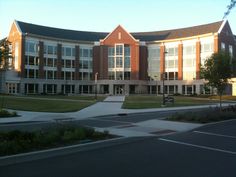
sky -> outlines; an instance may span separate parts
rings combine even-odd
[[[11,26],[14,20],[17,20],[40,25],[75,30],[86,31],[109,32],[113,31],[120,23],[128,32],[137,32],[156,31],[180,28],[193,26],[210,23],[222,20],[224,14],[227,10],[227,5],[230,5],[230,0],[0,0],[0,39],[7,37]],[[231,12],[227,18],[234,34],[236,34],[236,6]]]

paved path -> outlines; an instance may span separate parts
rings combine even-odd
[[[22,117],[0,119],[0,124],[7,123],[25,122],[44,121],[72,120],[87,120],[96,117],[101,116],[114,115],[136,113],[155,112],[177,110],[195,109],[211,107],[215,105],[190,106],[186,107],[159,108],[147,109],[122,109],[122,105],[125,98],[125,96],[109,96],[102,102],[98,102],[93,105],[83,109],[77,112],[63,113],[54,113],[38,112],[16,111]],[[149,135],[158,131],[168,130],[173,131],[186,131],[200,126],[199,124],[179,123],[155,119],[156,120],[149,120],[137,123],[133,123],[128,125],[128,127],[116,127],[112,126],[110,127],[102,128],[94,127],[100,130],[107,130],[112,133],[123,136],[151,136]]]

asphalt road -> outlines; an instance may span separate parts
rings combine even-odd
[[[83,120],[69,121],[65,121],[64,123],[68,123],[68,124],[72,123],[73,125],[77,124],[78,125],[92,127],[97,127],[102,128],[115,126],[130,125],[130,124],[149,120],[156,119],[162,119],[167,117],[178,112],[197,112],[203,110],[201,109],[195,109],[191,110],[187,110],[161,111],[155,112],[139,113],[127,114],[108,116],[103,116],[91,118],[88,118]],[[0,124],[0,131],[7,131],[14,130],[31,131],[38,130],[42,128],[48,128],[53,127],[56,125],[64,122],[24,122],[22,123],[12,123]]]
[[[227,122],[214,124],[199,128],[190,132],[180,133],[163,137],[151,137],[119,144],[114,146],[106,146],[102,148],[96,148],[92,150],[87,150],[66,155],[59,156],[26,162],[13,165],[3,166],[0,167],[0,176],[3,177],[33,177],[75,177],[79,176],[84,177],[100,176],[119,177],[164,177],[236,177],[236,120],[232,120]]]

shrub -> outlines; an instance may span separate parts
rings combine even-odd
[[[233,119],[236,117],[236,106],[229,106],[222,109],[221,111],[220,108],[216,107],[217,108],[210,108],[209,110],[205,110],[197,112],[192,112],[178,113],[174,114],[167,118],[167,120],[178,121],[192,122],[199,123],[206,123],[219,121]]]
[[[6,110],[2,109],[0,109],[0,118],[9,117],[16,117],[17,115],[18,114],[14,111],[15,112],[10,112]]]
[[[94,129],[88,128],[64,125],[48,129],[32,132],[24,132],[16,130],[15,131],[5,132],[0,132],[0,155],[5,155],[14,154],[22,152],[27,152],[31,150],[44,149],[49,147],[53,147],[79,141],[82,140],[96,140],[108,138],[110,136],[108,132],[107,131],[101,132],[96,132]]]

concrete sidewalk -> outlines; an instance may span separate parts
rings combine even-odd
[[[62,113],[56,113],[40,112],[18,111],[17,112],[20,117],[0,119],[0,124],[3,123],[23,122],[28,121],[52,121],[60,119],[68,119],[81,120],[94,117],[100,116],[115,115],[120,114],[141,113],[150,112],[165,111],[178,110],[195,109],[213,107],[218,106],[218,104],[212,105],[189,106],[179,107],[165,107],[161,108],[143,109],[122,109],[122,105],[125,98],[125,96],[109,96],[102,102],[98,102],[88,107],[76,112]],[[225,106],[230,104],[222,104],[225,105]]]
[[[125,96],[109,96],[102,102],[98,102],[95,104],[81,110],[77,112],[63,113],[54,113],[38,112],[16,111],[22,117],[0,119],[0,124],[13,123],[27,122],[48,121],[71,120],[90,120],[95,117],[102,116],[115,115],[122,114],[141,113],[150,112],[167,111],[178,110],[195,109],[213,107],[218,106],[217,104],[213,105],[192,106],[182,107],[176,107],[145,109],[122,109],[122,105],[125,98]],[[162,120],[154,119],[153,120],[149,120],[136,123],[130,123],[129,125],[122,127],[115,127],[111,126],[111,127],[102,128],[94,127],[96,129],[101,131],[108,130],[110,133],[118,135],[127,137],[140,136],[154,136],[156,133],[165,131],[167,130],[171,132],[182,131],[188,131],[195,128],[201,126],[201,124],[197,124],[174,122]],[[223,105],[228,105],[227,103]]]

